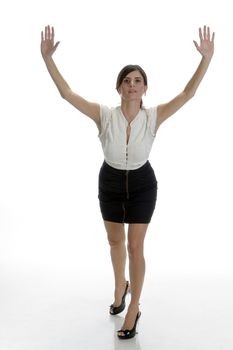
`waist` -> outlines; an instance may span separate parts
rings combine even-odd
[[[134,178],[148,176],[146,175],[153,173],[154,175],[154,171],[148,159],[145,164],[144,164],[140,167],[136,169],[119,169],[115,168],[110,165],[104,160],[101,169],[110,174],[117,176],[122,176],[126,174],[126,173],[130,175],[130,176],[134,176]]]
[[[147,167],[150,164],[148,160],[145,161],[141,163],[132,164],[126,163],[128,164],[123,164],[112,162],[108,160],[105,159],[103,164],[105,164],[109,166],[111,168],[116,170],[125,171],[133,171],[141,169],[148,164]]]
[[[122,169],[116,169],[112,167],[104,161],[100,170],[99,177],[99,183],[102,190],[107,191],[110,189],[115,192],[118,193],[124,192],[126,183],[127,183],[127,192],[135,192],[143,190],[148,190],[157,186],[157,182],[154,171],[149,161],[147,161],[144,165],[137,169],[132,170]]]

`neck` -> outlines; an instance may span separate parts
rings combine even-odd
[[[130,102],[122,101],[121,106],[122,111],[125,117],[129,122],[133,120],[136,116],[138,113],[140,109],[140,103],[139,103],[135,101]]]

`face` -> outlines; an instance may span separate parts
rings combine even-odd
[[[122,99],[130,101],[134,100],[138,100],[141,101],[142,95],[146,92],[147,88],[148,87],[144,84],[144,80],[143,77],[140,72],[136,70],[131,72],[123,79],[122,83],[119,88],[118,91],[122,98]]]

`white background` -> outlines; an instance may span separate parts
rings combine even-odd
[[[91,288],[101,289],[101,280],[112,277],[108,245],[98,203],[98,172],[104,158],[95,124],[62,99],[48,74],[40,53],[40,33],[48,23],[55,27],[56,40],[62,41],[53,57],[61,72],[73,90],[89,100],[113,106],[121,102],[114,86],[117,74],[124,65],[132,63],[141,65],[148,74],[149,88],[143,103],[149,107],[168,101],[182,90],[194,72],[201,58],[193,43],[193,39],[198,41],[198,26],[208,25],[216,32],[215,53],[209,69],[194,98],[176,114],[163,124],[157,134],[150,157],[158,182],[158,197],[156,209],[146,237],[147,286],[156,284],[156,277],[166,276],[186,278],[223,279],[232,284],[233,261],[232,252],[233,237],[232,210],[233,187],[232,152],[233,147],[232,134],[232,14],[229,1],[201,1],[163,0],[159,1],[119,0],[9,1],[1,5],[0,16],[1,43],[0,88],[0,264],[2,292],[6,284],[13,291],[18,283],[17,274],[30,270],[42,273],[47,269],[58,275],[62,272],[75,271],[76,280],[83,279],[82,290],[85,290],[85,278]],[[13,276],[9,285],[9,270]],[[220,291],[219,300],[224,298]]]
[[[159,183],[158,201],[148,237],[147,255],[155,264],[156,269],[180,273],[185,271],[219,273],[233,271],[232,253],[232,169],[231,162],[232,142],[231,99],[232,61],[229,9],[226,2],[216,5],[209,2],[157,2],[153,8],[151,2],[128,1],[42,2],[9,2],[1,13],[2,54],[1,59],[1,114],[0,135],[1,149],[0,200],[1,260],[6,261],[22,261],[39,264],[74,264],[81,261],[85,264],[89,264],[87,257],[105,259],[105,234],[98,206],[97,193],[98,172],[103,158],[97,129],[93,122],[62,100],[47,72],[40,54],[40,31],[48,24],[55,25],[56,39],[61,41],[54,58],[62,74],[74,90],[88,99],[113,106],[120,102],[115,89],[116,76],[123,65],[134,63],[141,64],[148,74],[149,90],[143,104],[150,106],[165,102],[180,92],[196,69],[200,56],[191,41],[198,40],[198,27],[207,24],[216,32],[216,46],[214,58],[196,96],[181,110],[160,128],[150,157]]]
[[[55,27],[56,40],[61,41],[54,58],[61,72],[73,90],[90,100],[113,106],[120,102],[115,86],[116,77],[122,66],[131,63],[140,64],[147,73],[150,86],[143,104],[151,106],[168,101],[182,90],[194,72],[200,60],[200,55],[196,50],[192,41],[198,40],[198,27],[207,24],[216,32],[215,54],[208,71],[194,98],[175,115],[163,124],[158,132],[150,157],[159,185],[157,206],[148,234],[146,246],[149,265],[162,273],[227,273],[233,271],[232,245],[232,147],[232,126],[231,85],[232,77],[231,22],[229,2],[193,1],[158,1],[154,3],[147,1],[69,1],[8,1],[1,10],[1,43],[0,180],[0,258],[2,262],[24,262],[28,264],[73,266],[82,263],[85,267],[97,259],[97,265],[104,267],[108,262],[108,249],[97,198],[98,173],[103,159],[102,151],[95,124],[62,99],[48,74],[40,53],[40,33],[48,23]]]

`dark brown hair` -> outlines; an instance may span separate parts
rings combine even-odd
[[[147,85],[147,76],[144,70],[138,65],[128,65],[124,67],[123,67],[119,73],[117,78],[116,87],[117,91],[118,91],[125,77],[130,73],[134,71],[139,71],[143,78],[143,80],[146,87]],[[142,106],[142,100],[140,106],[141,108]]]

